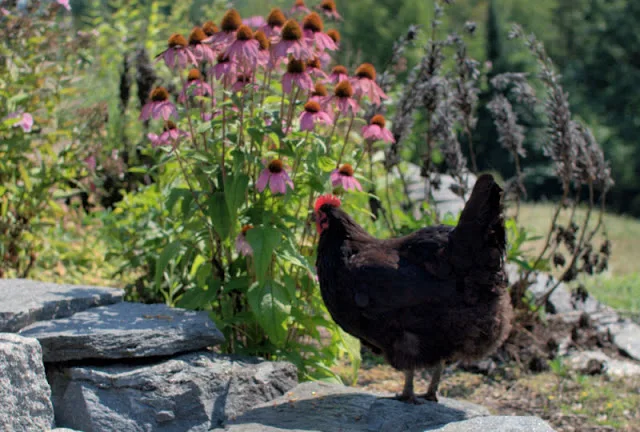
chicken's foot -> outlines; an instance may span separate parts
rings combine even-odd
[[[432,371],[432,376],[430,384],[428,390],[426,394],[419,396],[429,401],[438,402],[437,393],[438,388],[444,368],[444,362],[440,362]]]
[[[417,405],[425,403],[417,397],[414,392],[414,387],[413,383],[414,377],[414,370],[408,370],[404,372],[405,377],[405,381],[402,393],[393,398],[400,401]]]

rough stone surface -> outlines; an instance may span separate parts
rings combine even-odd
[[[53,408],[50,400],[51,390],[46,380],[41,348],[37,340],[23,337],[9,333],[0,333],[0,430],[17,432],[26,431],[47,431],[53,426]]]
[[[458,187],[458,183],[451,175],[441,174],[439,175],[433,175],[432,179],[437,187],[432,187],[432,193],[435,204],[436,211],[441,217],[449,213],[456,215],[463,209],[465,202],[455,191]],[[415,203],[427,201],[425,193],[425,180],[420,175],[421,170],[419,166],[414,164],[403,164],[403,171],[407,184],[410,199]],[[467,180],[467,199],[476,181],[476,176],[470,173]],[[398,174],[396,169],[396,176]]]
[[[75,313],[93,307],[116,303],[122,301],[125,292],[118,289],[98,287],[65,285],[61,285],[21,279],[0,279],[0,322],[0,332],[16,332],[22,328],[37,321],[68,317]]]
[[[78,313],[69,318],[37,323],[20,330],[20,334],[38,339],[43,346],[44,362],[55,362],[85,359],[114,359],[165,356],[177,353],[197,350],[218,344],[225,339],[210,319],[207,312],[196,312],[173,308],[160,304],[151,305],[126,302],[92,309]]]
[[[535,418],[522,418],[514,417],[507,421],[497,420],[491,423],[489,413],[485,408],[469,403],[444,398],[438,403],[427,402],[422,405],[410,405],[390,399],[390,395],[372,394],[357,389],[314,382],[301,384],[283,396],[273,401],[257,406],[243,415],[227,423],[224,428],[215,429],[214,432],[309,432],[313,431],[370,432],[395,432],[437,430],[447,424],[453,425],[465,423],[470,419],[488,419],[486,423],[478,422],[480,426],[487,424],[489,428],[473,428],[473,422],[467,429],[451,429],[457,431],[527,431],[540,432],[553,431],[544,422]],[[502,427],[503,423],[512,429]],[[523,429],[526,425],[531,429]]]
[[[585,351],[570,354],[567,358],[567,365],[573,369],[584,374],[597,374],[602,373],[616,377],[623,377],[640,376],[640,365],[634,362],[622,360],[614,359],[599,351]]]
[[[614,344],[627,355],[636,361],[640,361],[640,326],[628,320],[622,322],[609,325],[609,331],[612,337]]]
[[[262,362],[258,360],[221,356],[208,352],[199,352],[182,355],[159,363],[145,365],[80,366],[65,368],[54,365],[47,370],[52,389],[56,424],[86,432],[120,431],[135,432],[192,432],[205,431],[218,426],[227,418],[232,418],[257,405],[279,397],[297,384],[297,370],[292,364],[280,362]]]
[[[495,416],[490,417],[479,417],[464,421],[452,423],[439,427],[433,428],[421,429],[421,431],[440,432],[530,432],[554,432],[550,425],[539,418],[535,417],[496,416]]]

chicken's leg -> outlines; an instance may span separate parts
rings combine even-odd
[[[402,394],[396,396],[395,399],[401,401],[418,405],[424,403],[423,401],[419,400],[416,396],[414,392],[414,387],[413,383],[414,375],[414,369],[404,371],[405,381]]]
[[[444,368],[444,362],[441,362],[433,369],[431,381],[427,393],[424,395],[420,396],[429,401],[438,402],[437,393],[438,388]]]

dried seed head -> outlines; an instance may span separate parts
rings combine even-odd
[[[354,92],[352,86],[348,80],[343,80],[336,86],[334,92],[335,96],[339,97],[340,98],[350,98],[353,96]]]
[[[341,65],[336,65],[332,70],[332,74],[348,75],[348,71],[347,68]]]
[[[220,31],[218,27],[212,20],[205,22],[202,27],[202,29],[207,36],[212,36]]]
[[[207,37],[203,30],[199,27],[194,27],[192,31],[189,36],[189,45],[196,45],[201,44],[203,40],[207,38]]]
[[[177,129],[177,125],[173,122],[169,120],[167,121],[165,121],[163,129],[165,132],[170,130],[174,130]]]
[[[309,101],[305,104],[304,108],[306,112],[315,113],[319,112],[321,111],[321,107],[319,103],[315,101]]]
[[[237,77],[237,78],[236,82],[246,84],[248,84],[252,82],[252,76],[249,74],[239,74]]]
[[[267,23],[271,28],[277,27],[281,27],[286,23],[286,18],[282,10],[278,8],[273,8],[267,18]]]
[[[270,46],[270,42],[263,31],[259,30],[254,33],[254,37],[259,43],[259,49],[262,51],[269,50]]]
[[[366,78],[371,80],[375,80],[376,78],[376,72],[375,68],[372,64],[368,63],[364,63],[358,67],[355,73],[355,75],[359,78]]]
[[[234,9],[230,9],[230,10],[226,12],[221,22],[221,29],[223,32],[230,33],[238,30],[238,29],[242,24],[242,20],[240,15],[238,11]]]
[[[160,102],[167,101],[169,98],[169,94],[167,90],[163,87],[156,87],[151,93],[150,95],[151,101],[156,102]]]
[[[300,41],[302,38],[302,31],[297,21],[293,20],[288,20],[284,25],[282,32],[282,39],[286,41]]]
[[[245,25],[241,25],[237,31],[236,36],[237,40],[244,41],[248,41],[253,39],[254,37],[253,32],[249,26]]]
[[[189,82],[197,80],[201,80],[202,78],[200,71],[197,69],[194,68],[189,71],[187,79]]]
[[[217,57],[217,63],[220,64],[228,63],[230,60],[228,56],[224,55],[224,53],[220,53]]]
[[[314,58],[309,60],[307,63],[307,67],[311,68],[312,69],[321,69],[321,65],[320,61],[318,57],[314,57]]]
[[[376,115],[371,119],[370,124],[380,126],[381,128],[385,128],[386,122],[386,121],[383,115]]]
[[[290,58],[288,63],[287,66],[287,72],[291,74],[300,74],[305,72],[306,70],[306,66],[304,62],[296,59]]]
[[[322,84],[320,83],[316,83],[315,86],[313,93],[312,91],[312,96],[326,97],[328,94],[326,87]]]
[[[269,163],[268,168],[268,169],[271,173],[276,174],[280,173],[284,170],[283,163],[280,159],[274,159]]]
[[[324,27],[323,26],[323,22],[320,16],[316,12],[312,12],[304,18],[303,23],[303,27],[305,30],[309,30],[313,32],[313,33],[322,32]]]
[[[168,40],[168,47],[171,48],[175,48],[179,47],[183,48],[187,46],[188,43],[186,39],[181,34],[175,33],[173,34],[172,34]]]
[[[320,5],[321,9],[327,12],[337,12],[337,8],[334,0],[323,0]]]
[[[339,44],[341,39],[341,35],[339,31],[335,29],[331,29],[327,31],[327,35],[337,44]]]

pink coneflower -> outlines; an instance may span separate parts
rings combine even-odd
[[[381,115],[375,115],[371,120],[369,125],[363,126],[362,131],[363,136],[366,140],[375,141],[383,141],[389,143],[396,142],[392,134],[389,130],[385,128],[386,123],[385,118]]]
[[[315,46],[316,50],[320,52],[327,50],[333,51],[337,49],[337,47],[333,39],[323,32],[324,25],[320,17],[317,13],[313,12],[306,16],[303,21],[303,29],[305,37],[309,46]]]
[[[268,38],[272,40],[280,36],[283,27],[286,21],[286,18],[283,12],[278,8],[273,8],[267,18],[266,25],[262,27],[261,31],[262,30]]]
[[[345,191],[354,190],[363,191],[360,183],[354,176],[354,171],[353,167],[349,164],[343,164],[340,168],[333,171],[330,176],[331,181],[333,187],[337,187],[341,186]]]
[[[168,67],[172,69],[177,67],[184,68],[189,64],[193,65],[197,65],[197,60],[192,52],[188,48],[188,41],[181,35],[176,33],[171,35],[168,41],[168,48],[164,51],[156,56],[156,59],[163,59]]]
[[[325,80],[329,77],[326,74],[322,69],[322,66],[319,57],[314,57],[308,61],[306,65],[307,71],[311,76]]]
[[[191,94],[195,96],[199,96],[212,95],[213,93],[211,86],[207,83],[203,81],[201,73],[198,69],[192,69],[189,73],[187,78],[187,82],[181,92],[178,99],[181,104],[186,102],[187,93]]]
[[[236,40],[230,44],[224,53],[231,60],[242,66],[244,70],[253,69],[258,61],[258,53],[260,45],[258,41],[254,38],[253,32],[250,27],[246,25],[242,25],[236,32]]]
[[[306,60],[311,57],[311,55],[304,41],[302,30],[299,25],[295,20],[288,20],[282,29],[281,36],[281,40],[273,46],[273,50],[272,55],[277,59],[291,55],[293,58],[301,60]]]
[[[12,112],[5,118],[10,119],[18,118],[20,120],[12,125],[15,127],[21,127],[25,133],[31,132],[34,122],[33,116],[29,113]]]
[[[213,21],[209,20],[202,25],[202,30],[209,39],[212,35],[213,36],[219,32],[219,28],[218,27]]]
[[[95,172],[97,165],[97,161],[95,156],[93,155],[89,155],[91,156],[86,157],[83,162],[87,168],[90,172]]]
[[[331,73],[328,78],[327,82],[334,84],[337,84],[341,82],[349,79],[348,72],[345,66],[338,65],[333,68]]]
[[[332,18],[338,20],[342,19],[341,15],[337,12],[337,8],[334,0],[323,0],[319,6],[319,8],[327,17]]]
[[[365,63],[357,68],[355,76],[352,81],[354,87],[357,95],[366,95],[373,104],[380,105],[381,101],[381,98],[385,99],[389,98],[376,83],[376,71],[374,66],[369,63]]]
[[[271,44],[269,40],[265,34],[262,30],[259,30],[254,33],[254,37],[256,41],[258,41],[259,45],[257,61],[258,65],[265,67],[269,64],[270,56],[270,48]]]
[[[236,79],[236,81],[232,86],[231,90],[235,92],[243,91],[247,86],[252,85],[254,86],[254,89],[257,89],[258,85],[254,83],[254,79],[253,75],[249,74],[239,74]]]
[[[228,88],[232,86],[236,81],[238,72],[236,63],[229,60],[230,59],[223,54],[219,54],[217,60],[217,64],[211,68],[210,72],[215,76],[215,78],[221,82],[224,88]]]
[[[267,185],[269,185],[271,192],[275,194],[278,193],[285,194],[288,186],[293,190],[294,186],[293,182],[285,170],[282,161],[274,158],[262,172],[258,179],[256,186],[259,192],[263,192]]]
[[[336,29],[331,29],[326,32],[326,33],[333,41],[336,45],[338,48],[341,40],[341,36],[340,32]]]
[[[325,103],[335,102],[337,107],[342,114],[348,114],[350,109],[355,116],[359,108],[358,102],[353,97],[354,92],[349,80],[343,80],[334,88],[334,95],[325,99]]]
[[[299,88],[310,91],[315,87],[310,76],[306,71],[306,65],[302,60],[290,59],[287,65],[287,71],[283,76],[282,81],[283,91],[286,93],[291,93],[294,82]]]
[[[236,237],[235,246],[238,253],[245,257],[253,255],[253,250],[251,246],[246,239],[246,235],[248,231],[254,228],[252,225],[244,225],[239,235]]]
[[[68,11],[72,10],[71,9],[71,7],[69,3],[69,0],[56,0],[57,3],[63,7]]]
[[[171,117],[179,118],[175,105],[169,101],[169,93],[164,87],[156,87],[151,93],[149,102],[143,106],[140,116],[140,120],[147,120],[151,118],[156,119],[161,118],[166,121]]]
[[[211,43],[216,46],[220,45],[225,46],[231,43],[235,39],[237,30],[239,29],[242,24],[242,19],[238,11],[234,9],[230,9],[225,14],[222,19],[220,27],[220,31],[205,40],[205,43]]]
[[[310,100],[305,104],[304,109],[299,119],[300,123],[300,131],[314,131],[316,123],[332,124],[333,120],[330,114],[326,112],[322,111],[321,106],[317,101]]]
[[[263,16],[253,16],[242,20],[242,23],[253,29],[258,29],[264,26],[267,22]]]
[[[304,0],[296,0],[293,6],[290,11],[291,14],[301,13],[308,14],[310,11],[308,7],[306,5]]]
[[[189,136],[188,133],[177,128],[174,122],[166,121],[163,132],[159,135],[152,133],[148,133],[147,137],[148,137],[152,144],[153,148],[160,146],[172,146],[173,149],[175,149],[179,142],[184,138]]]
[[[199,27],[195,27],[192,31],[189,36],[188,43],[188,48],[190,51],[199,62],[207,62],[211,64],[214,62],[216,55],[211,47],[203,43],[207,38],[207,37],[203,30]]]

